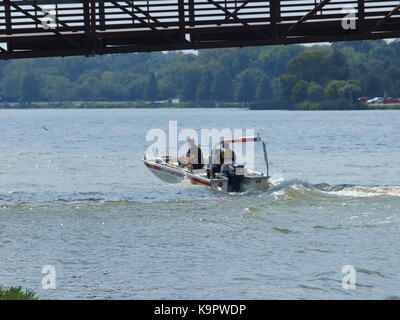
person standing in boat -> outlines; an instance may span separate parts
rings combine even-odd
[[[224,142],[222,143],[221,156],[221,165],[224,164],[232,164],[236,162],[236,155],[232,149],[231,150],[229,142]]]
[[[230,147],[229,142],[221,142],[221,146],[220,149],[215,149],[212,151],[211,158],[211,176],[214,180],[215,179],[217,173],[221,172],[222,166],[222,165],[227,164],[232,164],[236,162],[236,155],[232,149]]]
[[[197,145],[196,146],[194,138],[188,138],[188,142],[189,148],[185,156],[181,157],[179,161],[180,166],[181,164],[186,165],[190,173],[194,170],[201,169],[204,167],[203,161],[203,157],[201,148]]]

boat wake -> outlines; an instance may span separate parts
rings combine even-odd
[[[268,193],[277,195],[285,193],[284,194],[295,196],[296,195],[315,194],[331,196],[350,197],[378,197],[383,196],[400,197],[400,186],[393,186],[385,185],[387,186],[373,185],[354,185],[348,184],[330,185],[325,183],[313,184],[301,179],[291,179],[289,180],[281,180],[273,181],[273,186],[266,192]]]
[[[21,203],[72,202],[114,202],[125,201],[135,203],[144,203],[161,201],[183,201],[202,200],[206,198],[225,199],[229,199],[241,197],[266,196],[280,197],[283,196],[293,199],[298,199],[314,201],[319,201],[325,198],[347,198],[400,197],[400,186],[358,185],[343,184],[335,185],[330,185],[325,183],[313,184],[305,180],[297,179],[272,179],[272,185],[267,191],[261,191],[238,193],[222,194],[218,191],[208,190],[186,181],[178,184],[172,185],[155,186],[140,190],[136,190],[115,192],[101,192],[49,193],[10,192],[6,194],[0,194],[0,204]]]

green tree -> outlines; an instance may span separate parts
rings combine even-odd
[[[145,99],[144,96],[145,87],[148,80],[144,76],[133,74],[129,74],[129,80],[127,84],[126,85],[126,98],[130,100],[140,100]]]
[[[314,82],[310,82],[307,89],[307,99],[312,102],[315,102],[324,100],[324,88],[316,83]]]
[[[161,53],[142,53],[98,56],[89,58],[81,57],[52,58],[0,61],[0,94],[2,101],[11,102],[85,100],[110,100],[108,101],[169,99],[180,97],[184,100],[209,99],[220,101],[246,101],[270,99],[279,95],[286,102],[310,109],[318,107],[337,108],[348,106],[360,95],[368,97],[381,96],[386,92],[393,97],[400,96],[400,40],[388,42],[376,40],[336,43],[332,45],[318,45],[310,47],[297,45],[206,50],[193,54],[179,52]],[[308,85],[306,92],[301,92],[306,89],[305,81]],[[295,103],[294,98],[298,100],[305,99]]]
[[[20,80],[19,73],[14,70],[11,73],[10,71],[3,73],[2,78],[0,85],[1,85],[1,94],[2,98],[6,101],[18,101],[20,97],[20,86],[19,84]]]
[[[21,78],[20,89],[20,102],[28,103],[29,104],[40,99],[41,95],[41,90],[40,79],[33,73],[24,73]]]
[[[68,78],[61,76],[47,76],[44,81],[45,95],[48,100],[53,101],[63,101],[72,100],[71,91],[73,87],[72,84]]]
[[[351,81],[344,81],[332,80],[327,85],[325,90],[325,94],[328,99],[334,100],[340,98],[350,102],[355,102],[361,94],[362,90],[359,85]]]
[[[327,57],[327,63],[328,67],[327,70],[323,70],[323,73],[327,73],[326,74],[329,79],[342,80],[346,80],[348,79],[350,74],[349,67],[347,61],[346,56],[343,54],[338,50],[334,50],[332,54]]]
[[[207,70],[203,71],[199,82],[197,87],[196,98],[198,100],[210,100],[211,96],[210,95],[211,85],[213,81],[213,76],[211,72],[212,71]]]
[[[381,76],[383,78],[385,85],[385,92],[386,90],[389,95],[395,95],[400,94],[400,69],[396,66],[391,65],[385,70]]]
[[[76,85],[72,94],[73,98],[78,100],[81,101],[90,101],[95,100],[95,94],[92,86],[88,83],[82,83],[84,84],[80,84]]]
[[[305,100],[307,99],[308,91],[310,84],[309,82],[303,80],[299,80],[293,87],[292,92],[292,101],[296,102],[300,102]]]
[[[263,47],[260,52],[259,57],[259,63],[262,68],[264,73],[271,77],[278,77],[286,72],[286,66],[289,60],[297,56],[306,50],[305,46],[296,45],[291,46],[279,46]]]
[[[211,98],[218,101],[232,101],[233,97],[233,88],[232,79],[228,72],[227,72],[221,68],[217,68],[214,72],[213,81],[210,90]]]
[[[364,91],[363,95],[369,96],[370,97],[374,97],[383,95],[382,80],[382,78],[374,74],[367,74],[366,78],[364,82]]]
[[[349,82],[346,83],[346,84],[338,89],[339,96],[347,100],[347,101],[354,102],[356,101],[358,97],[360,97],[361,92],[361,88],[357,85],[353,83]]]
[[[185,101],[192,101],[196,99],[196,96],[197,88],[200,78],[200,74],[197,68],[192,67],[185,69],[182,73],[182,80],[180,90],[180,94],[181,98]]]
[[[280,89],[281,99],[291,101],[292,99],[292,91],[294,86],[297,82],[299,80],[297,76],[292,74],[285,74],[280,76]]]
[[[261,72],[253,69],[246,69],[237,76],[235,80],[236,88],[235,93],[235,97],[237,101],[246,102],[254,101],[256,91],[256,87],[260,77]]]
[[[332,80],[327,85],[325,89],[325,95],[327,99],[331,99],[332,100],[336,99],[340,96],[339,91],[339,89],[343,87],[347,84],[346,81]]]
[[[154,73],[152,73],[149,77],[148,82],[147,80],[146,85],[144,91],[144,98],[149,101],[154,101],[158,99],[159,99],[159,89],[157,80]]]
[[[326,71],[328,68],[328,60],[326,56],[322,51],[318,50],[311,51],[306,51],[298,56],[290,60],[287,65],[287,69],[290,74],[294,74],[300,79],[307,81],[313,81],[318,83],[323,81],[326,76]]]
[[[266,100],[271,99],[274,97],[272,84],[270,79],[267,75],[263,74],[259,79],[257,84],[255,96],[255,100]]]

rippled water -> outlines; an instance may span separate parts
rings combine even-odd
[[[36,291],[43,298],[57,299],[74,298],[141,299],[145,298],[228,299],[387,299],[400,296],[399,250],[400,214],[400,111],[326,112],[306,112],[223,110],[0,110],[0,286],[19,285]],[[253,128],[267,138],[274,186],[267,192],[236,194],[223,194],[185,183],[172,186],[158,180],[144,168],[141,158],[148,145],[145,140],[146,132],[152,128],[168,128],[168,120],[177,120],[180,128]],[[54,265],[57,273],[55,290],[41,288],[43,265]],[[346,264],[356,268],[356,290],[342,289],[342,268]]]

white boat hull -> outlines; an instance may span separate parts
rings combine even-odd
[[[229,180],[225,177],[218,177],[215,179],[207,179],[204,169],[202,173],[191,173],[184,168],[180,168],[176,166],[166,163],[159,159],[144,159],[144,164],[155,176],[161,180],[172,184],[181,182],[184,180],[188,180],[192,183],[202,185],[214,190],[225,192],[230,192]],[[252,176],[244,176],[242,180],[240,192],[251,191],[256,191],[267,190],[270,186],[269,181],[269,177],[259,173],[252,173]]]

